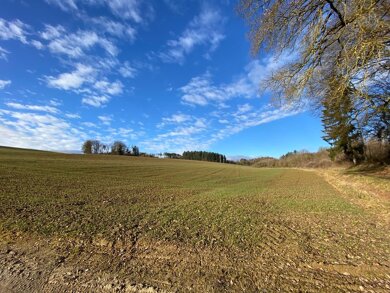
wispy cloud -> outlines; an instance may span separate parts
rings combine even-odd
[[[237,113],[240,114],[245,113],[252,110],[253,108],[254,107],[249,104],[247,102],[246,104],[240,105],[239,104]]]
[[[192,116],[186,114],[178,113],[176,114],[174,114],[169,117],[164,117],[162,120],[163,125],[168,124],[178,124],[189,121],[192,119]]]
[[[88,105],[95,107],[100,107],[104,105],[109,102],[110,98],[107,96],[101,95],[103,96],[95,96],[91,95],[93,96],[86,96],[82,98],[82,103]]]
[[[197,117],[181,113],[177,113],[167,117],[163,117],[161,122],[157,124],[157,128],[161,129],[161,133],[152,138],[142,141],[141,145],[151,151],[156,152],[173,151],[180,152],[191,149],[197,149],[206,147],[205,143],[208,131],[210,130],[206,119],[201,117]]]
[[[207,149],[214,144],[246,129],[298,114],[306,110],[305,106],[287,105],[278,109],[264,100],[260,100],[260,83],[274,71],[289,60],[290,56],[281,56],[277,59],[271,57],[252,61],[245,67],[243,72],[228,83],[215,83],[212,76],[209,72],[193,78],[185,85],[178,89],[181,94],[181,102],[186,105],[197,106],[204,106],[209,105],[214,107],[202,107],[203,117],[197,117],[179,112],[167,117],[163,117],[156,127],[160,131],[157,135],[142,142],[143,146],[151,151],[171,151],[180,152],[191,149]],[[242,104],[242,99],[249,101]]]
[[[10,52],[0,46],[0,59],[7,60],[8,60],[8,55]]]
[[[73,119],[79,119],[82,117],[78,114],[74,113],[67,113],[64,115],[68,118]]]
[[[261,82],[277,68],[289,60],[290,56],[281,56],[277,59],[272,57],[251,61],[245,68],[244,73],[229,83],[213,84],[212,75],[208,72],[200,76],[193,77],[189,82],[189,83],[178,89],[182,94],[181,100],[185,104],[197,106],[204,106],[211,103],[218,104],[223,106],[224,102],[234,98],[252,98],[259,97],[260,93],[260,88]]]
[[[147,3],[143,2],[139,0],[87,0],[89,1],[81,0],[45,0],[50,4],[56,5],[65,11],[78,11],[82,5],[97,6],[105,6],[116,16],[123,19],[133,21],[137,23],[141,23],[145,20],[144,13],[149,17],[153,13],[153,9],[151,5]]]
[[[242,131],[248,128],[257,126],[287,117],[295,115],[300,113],[306,111],[305,107],[296,107],[291,105],[278,108],[274,108],[270,105],[265,106],[255,110],[249,109],[244,109],[246,111],[243,111],[243,106],[239,106],[236,112],[231,113],[228,115],[224,114],[223,116],[229,118],[222,122],[223,127],[217,131],[213,133],[209,141],[210,145]]]
[[[160,58],[165,62],[176,63],[182,63],[185,59],[186,55],[190,54],[196,47],[202,46],[206,47],[206,55],[217,49],[220,43],[225,37],[222,31],[222,25],[224,20],[219,10],[205,5],[199,15],[194,18],[189,24],[188,26],[177,39],[172,39],[167,42],[167,49],[164,51],[159,53]]]
[[[0,90],[1,90],[8,86],[12,83],[10,80],[0,80]]]
[[[13,102],[10,102],[6,103],[7,106],[14,109],[22,110],[39,111],[51,113],[57,113],[60,111],[56,108],[51,106],[33,105],[22,104]]]
[[[95,128],[98,126],[94,123],[90,122],[83,122],[80,124],[89,128]]]
[[[134,40],[136,36],[136,32],[137,32],[135,28],[127,23],[124,23],[112,20],[105,17],[98,17],[96,18],[91,18],[90,17],[89,22],[95,25],[99,30],[100,31],[115,37],[123,39],[127,39],[132,41]]]
[[[141,23],[143,21],[143,17],[141,14],[141,1],[137,0],[106,0],[100,2],[105,2],[106,5],[110,8],[114,15],[115,15],[121,18],[126,19],[132,20],[137,23]]]
[[[113,119],[109,116],[105,115],[100,115],[102,116],[98,116],[98,119],[105,125],[110,125],[112,120]]]
[[[116,46],[109,40],[103,37],[98,35],[96,32],[92,31],[79,30],[74,33],[67,33],[63,26],[56,26],[46,25],[45,30],[40,33],[41,37],[48,42],[47,46],[52,53],[65,55],[71,58],[78,58],[84,56],[86,50],[90,50],[92,48],[96,45],[98,45],[104,49],[109,55],[114,56],[118,55],[118,50]]]
[[[287,106],[279,108],[275,108],[268,104],[260,108],[256,108],[248,104],[239,105],[233,110],[229,112],[225,111],[217,115],[208,112],[207,117],[195,117],[181,113],[173,114],[172,116],[163,118],[161,122],[156,126],[163,131],[154,137],[143,141],[141,145],[150,151],[155,152],[160,152],[171,151],[180,153],[186,150],[193,150],[208,149],[217,142],[225,139],[246,129],[298,114],[306,110],[303,106],[299,108],[291,106]]]
[[[131,66],[129,62],[126,61],[119,69],[119,73],[125,78],[134,78],[136,74],[137,70],[133,67]]]
[[[43,43],[37,40],[32,40],[31,39],[30,44],[36,48],[36,49],[41,50],[44,48],[44,45],[42,44]]]
[[[123,93],[123,85],[120,81],[110,82],[106,80],[100,80],[102,81],[97,81],[94,85],[95,88],[101,92],[106,94],[113,95],[117,95]]]
[[[31,27],[18,19],[14,20],[8,21],[0,17],[0,40],[16,40],[26,45],[30,45],[40,50],[44,47],[41,42],[37,40],[31,39],[31,35],[33,35]],[[0,47],[0,59],[6,59],[6,55],[10,52]]]
[[[27,38],[27,34],[28,26],[19,20],[17,19],[12,21],[8,21],[2,18],[0,18],[0,39],[7,40],[12,40],[10,39],[18,40],[23,43],[26,44],[28,43]]]
[[[77,3],[76,5],[77,0],[46,0],[47,3],[56,5],[62,9],[62,10],[66,11],[73,10],[77,10]]]

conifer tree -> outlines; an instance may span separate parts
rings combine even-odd
[[[347,88],[342,99],[334,99],[330,97],[323,102],[322,121],[324,128],[324,134],[323,139],[331,145],[330,155],[333,160],[339,153],[343,153],[347,159],[354,162],[355,164],[362,159],[364,150],[363,145],[362,136],[359,128],[354,125],[354,108],[351,96],[351,91]]]

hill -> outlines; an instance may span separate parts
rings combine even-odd
[[[280,291],[353,291],[362,290],[385,291],[390,287],[389,270],[390,231],[388,217],[390,207],[387,197],[373,197],[369,192],[346,188],[319,172],[277,168],[272,169],[194,161],[101,155],[78,155],[0,148],[0,291],[30,292],[115,291],[121,292],[186,291],[203,292]],[[383,190],[389,190],[388,180],[382,180]]]

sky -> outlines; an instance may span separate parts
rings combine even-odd
[[[230,157],[279,156],[291,150],[315,151],[326,144],[321,138],[322,134],[320,119],[303,107],[276,107],[272,102],[273,92],[259,90],[261,81],[289,60],[290,56],[261,52],[254,57],[250,52],[250,44],[247,37],[248,27],[236,12],[237,1],[159,0],[2,0],[0,15],[0,145],[28,148],[71,152],[80,150],[83,140],[97,139],[108,144],[118,139],[129,145],[138,145],[141,151],[151,153],[205,150],[222,153]]]

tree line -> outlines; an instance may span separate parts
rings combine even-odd
[[[117,155],[138,156],[157,157],[154,155],[141,152],[137,146],[133,145],[129,147],[122,141],[116,141],[111,144],[107,144],[103,143],[98,140],[89,139],[84,142],[82,146],[82,152],[85,154],[108,154]],[[179,154],[171,152],[166,152],[163,154],[157,154],[161,157],[163,155],[168,158],[177,159],[195,160],[204,161],[235,164],[236,162],[231,161],[227,160],[225,155],[213,152],[201,151],[186,151],[182,153],[184,154]]]
[[[342,158],[356,164],[369,159],[373,149],[381,153],[382,162],[390,161],[390,45],[389,37],[390,25],[389,17],[390,2],[385,0],[314,0],[310,1],[302,0],[293,1],[285,0],[241,0],[238,9],[250,26],[250,38],[254,55],[264,49],[277,57],[288,56],[279,68],[268,78],[261,82],[263,88],[272,90],[282,105],[292,105],[309,104],[316,113],[321,113],[322,122],[324,127],[324,138],[331,146],[329,153],[333,160]]]
[[[226,156],[218,153],[213,152],[199,151],[187,151],[183,152],[182,157],[183,159],[192,160],[207,161],[212,162],[227,163]]]
[[[223,163],[235,163],[235,162],[227,160],[225,155],[219,153],[203,151],[186,151],[181,154],[165,152],[164,155],[165,157],[175,159],[181,159],[192,160],[205,161]]]
[[[123,155],[138,156],[143,155],[143,156],[147,155],[144,153],[140,153],[139,149],[137,146],[133,145],[129,147],[123,142],[121,141],[116,141],[111,144],[107,144],[103,143],[98,140],[87,140],[83,143],[82,148],[82,152],[85,154],[104,154]]]

